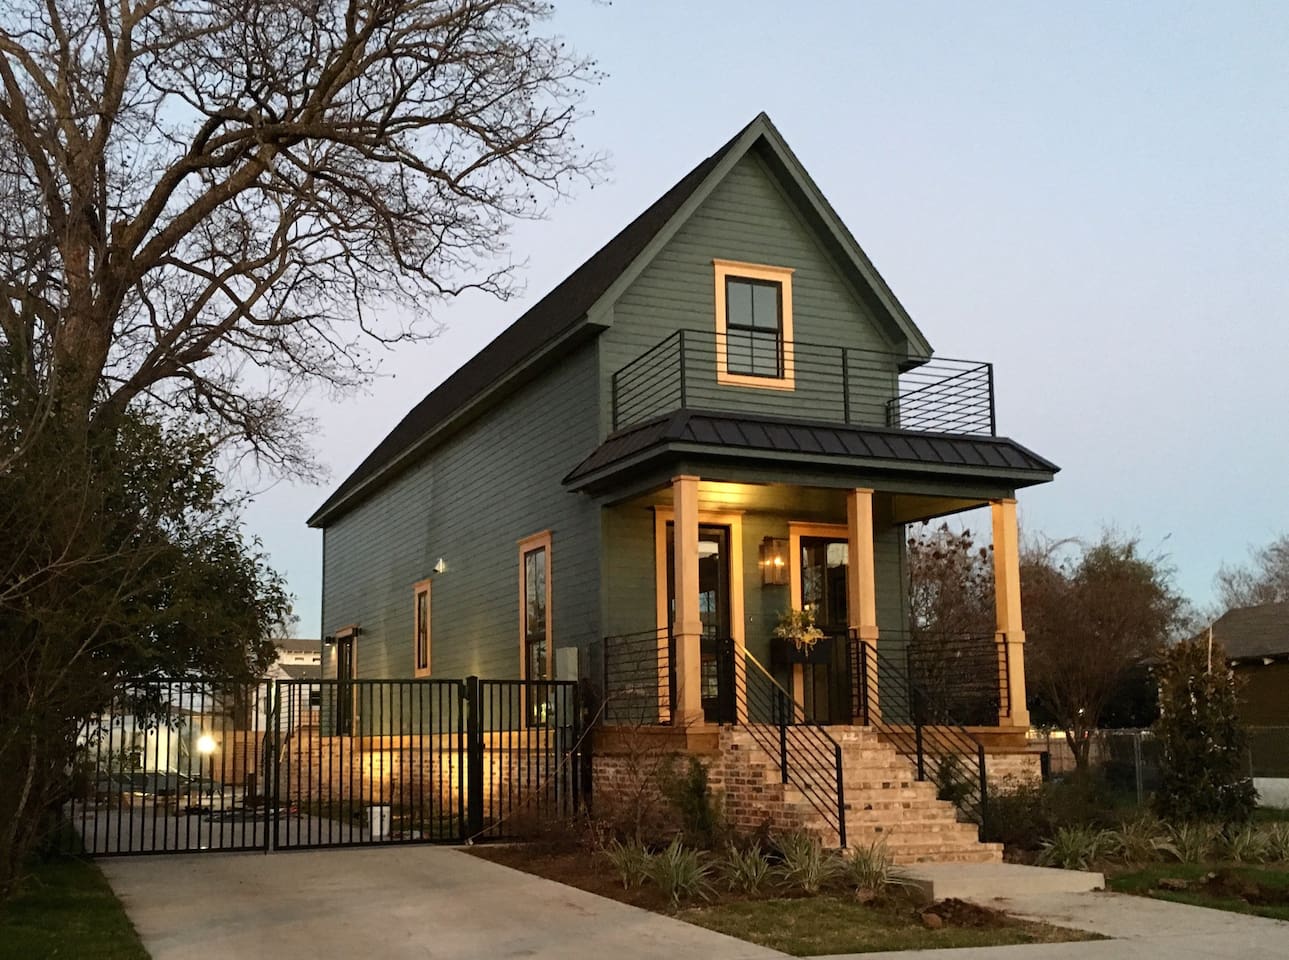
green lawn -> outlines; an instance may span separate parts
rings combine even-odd
[[[97,866],[89,860],[66,857],[35,865],[13,899],[0,906],[0,957],[4,960],[44,960],[148,960],[148,956],[126,914]]]
[[[1039,924],[1007,920],[1002,925],[976,928],[946,926],[938,930],[927,929],[912,911],[866,906],[851,898],[821,896],[810,898],[737,901],[706,907],[692,907],[680,911],[678,916],[685,921],[796,956],[1089,940],[1099,938],[1085,933]]]
[[[1211,864],[1157,864],[1129,872],[1108,876],[1107,883],[1111,890],[1148,896],[1165,900],[1289,921],[1289,866],[1235,866],[1223,867]],[[1236,878],[1258,884],[1279,903],[1251,903],[1237,895],[1222,895],[1203,889],[1175,891],[1158,889],[1160,879],[1173,878],[1196,882],[1218,870],[1229,870]]]

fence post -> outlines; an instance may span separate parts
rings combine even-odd
[[[1134,731],[1133,738],[1135,780],[1138,804],[1140,806],[1144,804],[1144,786],[1142,762],[1141,731]]]
[[[483,785],[484,781],[481,689],[479,677],[471,674],[465,681],[466,719],[466,751],[467,773],[466,781],[467,809],[466,840],[470,840],[483,831]]]
[[[280,819],[278,813],[281,803],[281,791],[279,766],[281,729],[280,718],[281,692],[282,680],[275,680],[269,685],[268,694],[270,701],[267,713],[267,722],[269,729],[265,731],[266,750],[265,765],[265,783],[261,792],[264,801],[265,815],[264,853],[268,853],[279,846],[278,834]]]

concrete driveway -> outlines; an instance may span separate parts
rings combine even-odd
[[[348,960],[371,957],[388,960],[525,957],[558,960],[630,960],[663,957],[700,957],[706,960],[750,960],[784,955],[678,921],[491,863],[450,848],[427,846],[272,853],[177,855],[103,860],[99,863],[155,960],[204,960],[213,956],[281,960]]]

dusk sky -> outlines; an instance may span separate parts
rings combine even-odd
[[[517,226],[510,247],[526,292],[504,304],[476,295],[435,311],[442,336],[389,351],[369,392],[340,399],[318,392],[310,405],[322,428],[312,441],[330,476],[315,486],[280,483],[259,495],[244,517],[298,597],[299,636],[318,636],[322,536],[304,520],[408,409],[731,134],[765,109],[939,354],[995,362],[999,430],[1062,466],[1054,483],[1020,493],[1022,528],[1054,537],[1092,537],[1111,525],[1171,558],[1180,588],[1197,604],[1212,601],[1214,572],[1289,528],[1289,3],[794,3],[565,0],[553,27],[609,74],[589,95],[578,139],[611,158],[607,182],[555,204],[544,221]]]

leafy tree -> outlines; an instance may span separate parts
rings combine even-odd
[[[1160,816],[1186,821],[1237,823],[1249,820],[1256,804],[1256,792],[1246,770],[1247,732],[1238,719],[1237,679],[1227,663],[1220,644],[1209,645],[1205,637],[1178,642],[1162,652],[1158,669],[1161,715],[1154,728],[1162,747],[1161,783],[1154,802]]]
[[[1143,555],[1137,541],[1106,534],[1092,546],[1039,544],[1026,549],[1022,558],[1021,577],[1022,608],[1026,635],[1026,678],[1029,695],[1065,731],[1079,770],[1087,770],[1092,736],[1143,661],[1177,631],[1185,605],[1171,584],[1171,572],[1159,558]]]
[[[1251,551],[1251,562],[1245,566],[1222,566],[1216,576],[1220,602],[1225,610],[1277,602],[1289,602],[1289,534],[1284,534],[1265,546]]]
[[[283,581],[269,569],[257,543],[246,541],[237,523],[236,503],[224,496],[215,467],[215,453],[208,438],[131,413],[113,432],[101,434],[84,459],[68,458],[54,426],[44,429],[9,470],[0,472],[0,715],[0,896],[10,889],[25,858],[50,824],[47,814],[61,806],[76,759],[77,732],[83,720],[100,714],[123,677],[194,675],[233,681],[259,676],[273,657],[271,635],[291,614]]]

